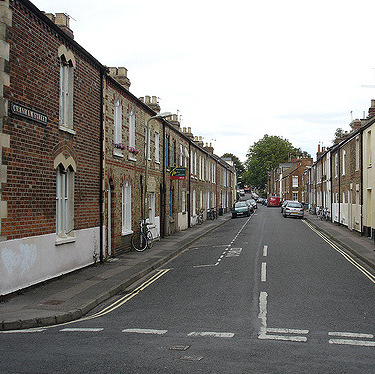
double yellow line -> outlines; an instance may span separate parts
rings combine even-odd
[[[313,226],[305,220],[302,221],[313,231],[318,235],[334,249],[344,257],[347,261],[353,265],[367,277],[371,282],[375,284],[375,275],[370,272],[364,267],[356,261],[332,241]]]
[[[79,319],[78,321],[88,320],[100,317],[105,315],[109,313],[118,308],[136,296],[142,291],[149,286],[158,279],[167,273],[171,269],[163,269],[157,271],[152,277],[143,283],[128,294],[119,299],[99,312],[96,313],[90,316]]]
[[[59,324],[58,324],[36,328],[32,328],[22,331],[37,331],[41,330],[42,331],[46,329],[54,327],[67,325],[83,321],[94,319],[105,315],[109,313],[118,308],[136,296],[142,291],[149,286],[154,282],[165,274],[172,269],[163,269],[157,271],[154,275],[136,288],[128,294],[122,297],[116,301],[99,312],[92,315],[75,320]]]

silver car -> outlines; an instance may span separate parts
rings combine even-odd
[[[304,208],[302,204],[300,202],[296,201],[288,201],[284,207],[283,212],[283,216],[284,218],[289,217],[296,217],[303,218],[304,216]]]

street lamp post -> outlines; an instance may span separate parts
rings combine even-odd
[[[143,213],[144,221],[146,221],[146,212],[148,200],[147,192],[148,182],[148,170],[149,164],[148,166],[149,154],[149,143],[150,145],[149,129],[150,121],[154,119],[156,119],[165,118],[170,116],[173,114],[170,112],[165,112],[151,117],[147,120],[146,129],[146,151],[145,158],[146,156],[145,167],[145,174],[144,205],[144,209]]]

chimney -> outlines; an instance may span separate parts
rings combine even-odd
[[[183,127],[183,134],[187,137],[192,140],[194,140],[194,137],[191,131],[191,127],[187,127],[187,130],[186,127]]]
[[[375,101],[373,98],[371,101],[371,107],[369,109],[368,119],[373,117],[375,114]]]
[[[129,90],[131,83],[129,79],[127,77],[127,69],[124,67],[109,67],[109,75],[112,77],[126,89]]]
[[[158,99],[156,96],[151,96],[147,95],[144,97],[140,97],[140,100],[143,102],[153,110],[157,113],[159,114],[161,109],[159,104]]]
[[[207,142],[205,146],[204,147],[204,151],[205,149],[208,153],[212,154],[214,153],[214,149],[212,145],[212,143],[209,144],[209,146]]]
[[[325,151],[321,150],[321,146],[319,142],[318,146],[318,150],[316,154],[316,157],[317,159],[321,157],[321,156],[324,152]]]
[[[361,126],[361,121],[360,119],[356,119],[352,121],[350,125],[350,126],[352,129],[352,131],[354,131],[358,130]]]
[[[73,39],[74,39],[74,35],[72,30],[70,28],[70,16],[65,13],[56,13],[54,21],[56,25],[60,27],[67,35]]]
[[[174,114],[166,119],[178,130],[179,132],[180,130],[180,123],[178,119],[178,115],[176,114]]]

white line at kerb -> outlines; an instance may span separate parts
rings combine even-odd
[[[266,262],[264,262],[262,263],[261,272],[261,280],[262,282],[266,282],[266,266],[267,266]]]

